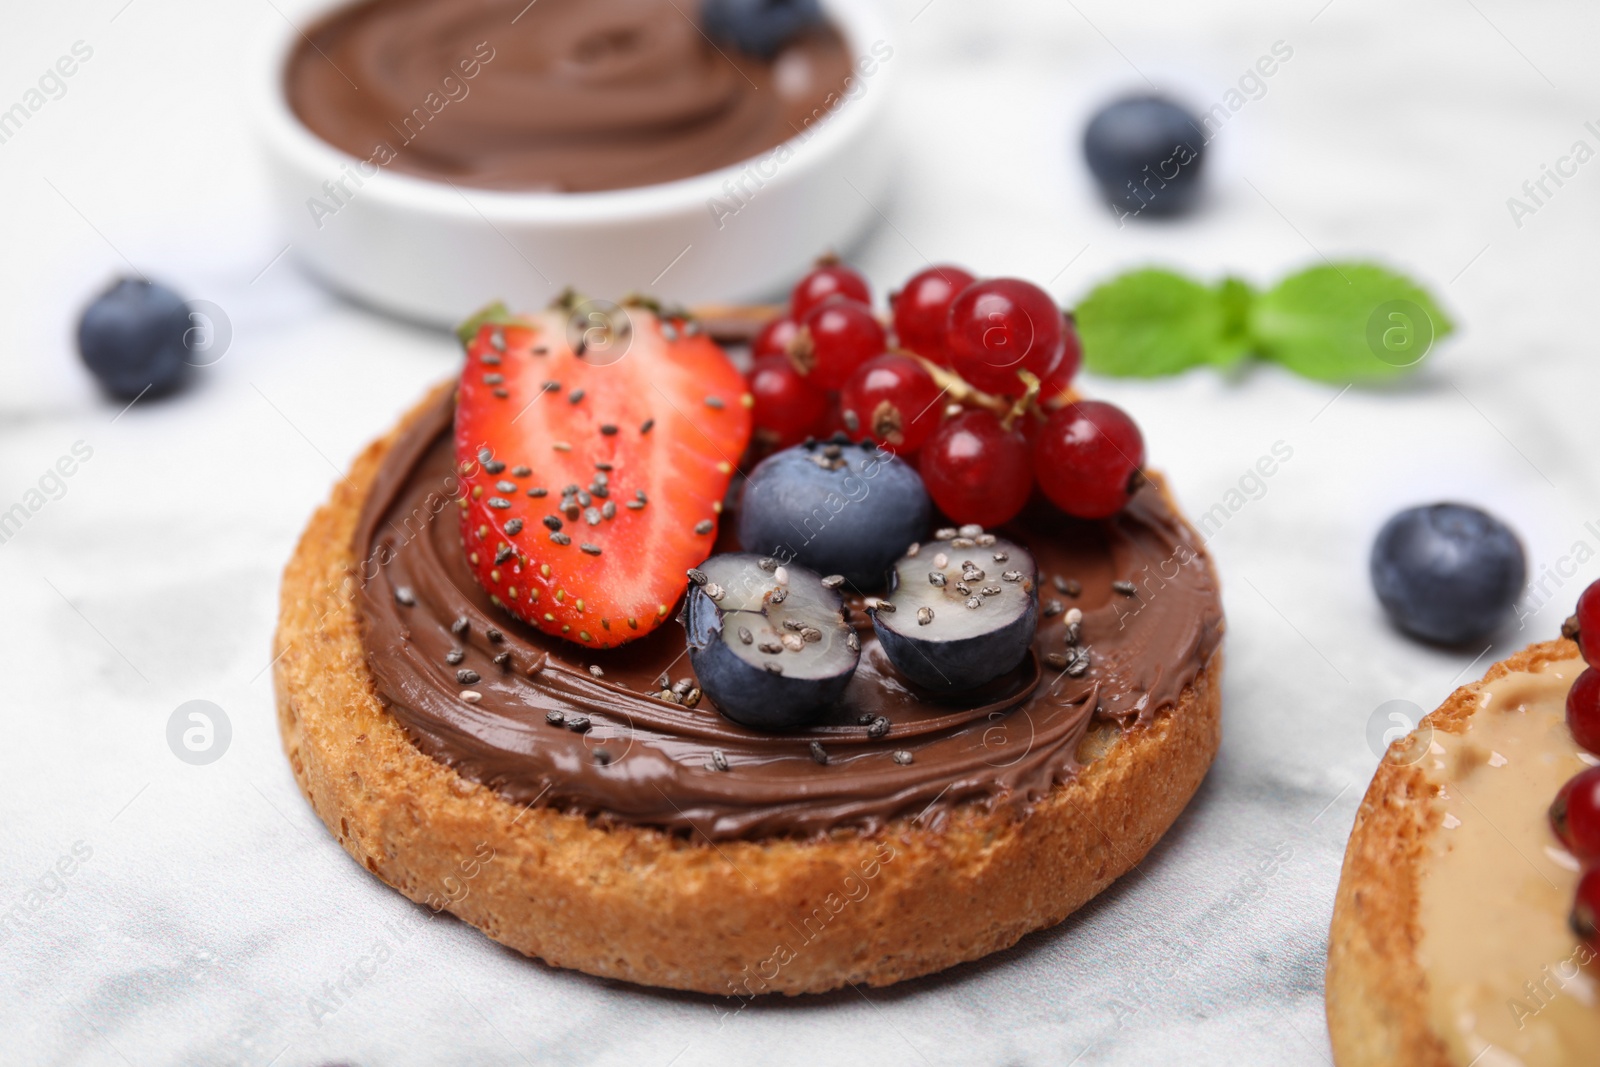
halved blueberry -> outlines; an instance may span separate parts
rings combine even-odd
[[[824,574],[839,574],[859,590],[881,589],[894,560],[927,529],[932,507],[919,474],[902,460],[870,443],[853,444],[837,440],[800,445],[770,456],[754,469],[745,487],[739,513],[739,540],[746,550],[801,564]]]
[[[690,573],[691,585],[680,620],[686,629],[691,662],[703,692],[727,718],[756,729],[779,730],[806,725],[841,696],[859,662],[860,642],[845,618],[842,596],[813,572],[746,552],[714,556]]]
[[[702,9],[702,24],[709,36],[732,44],[742,51],[769,59],[802,32],[823,22],[824,18],[819,0],[705,0]]]
[[[959,691],[973,688],[1010,672],[1027,657],[1037,623],[1037,570],[1032,556],[1018,545],[965,527],[953,537],[916,546],[894,565],[890,596],[870,612],[883,651],[899,671],[914,682],[934,691]]]

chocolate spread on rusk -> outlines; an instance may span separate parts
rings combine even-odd
[[[916,692],[889,666],[857,597],[851,616],[862,643],[861,662],[842,702],[821,725],[780,734],[761,734],[729,722],[703,700],[693,708],[655,698],[662,679],[692,678],[681,628],[671,624],[615,650],[595,652],[537,632],[493,606],[465,561],[456,514],[451,393],[404,429],[385,458],[354,534],[363,640],[379,697],[424,752],[519,803],[535,802],[611,820],[700,833],[712,839],[813,834],[848,826],[871,830],[900,815],[937,817],[954,805],[976,800],[1027,805],[1076,772],[1080,743],[1096,719],[1138,726],[1174,703],[1219,646],[1223,624],[1218,588],[1203,549],[1151,484],[1117,518],[1086,524],[1043,510],[1003,531],[1032,551],[1041,570],[1041,618],[1033,654],[1020,668],[980,690],[953,699]],[[1082,610],[1078,646],[1089,653],[1086,671],[1064,640],[1072,607]],[[724,520],[723,550],[732,546]]]
[[[686,178],[740,162],[774,148],[824,118],[843,97],[853,64],[846,43],[831,25],[806,32],[768,61],[713,43],[693,20],[699,5],[683,0],[473,0],[368,0],[336,11],[308,31],[286,66],[288,102],[302,122],[327,142],[365,161],[423,176],[487,189],[574,192],[627,188]]]

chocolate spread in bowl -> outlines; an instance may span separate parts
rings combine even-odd
[[[853,60],[841,34],[829,24],[807,32],[767,61],[710,41],[693,20],[699,5],[681,0],[366,0],[335,11],[308,31],[286,64],[286,93],[295,115],[320,138],[370,164],[476,187],[520,191],[581,192],[635,187],[690,177],[755,157],[798,135],[840,103]]]
[[[1002,531],[1031,551],[1041,569],[1041,604],[1060,601],[1061,613],[1042,612],[1034,653],[1019,669],[976,692],[952,699],[915,692],[889,665],[858,602],[852,616],[863,643],[860,665],[841,704],[820,726],[766,735],[726,721],[705,699],[692,708],[655,698],[660,677],[692,679],[681,626],[671,622],[622,648],[598,653],[537,632],[493,605],[465,563],[454,499],[453,397],[446,392],[393,444],[367,498],[352,544],[362,581],[357,600],[366,654],[379,697],[422,751],[521,804],[538,803],[620,822],[702,833],[712,839],[819,833],[838,827],[875,828],[900,815],[938,814],[966,801],[1030,803],[1076,772],[1078,746],[1096,714],[1139,725],[1174,703],[1221,642],[1223,619],[1216,581],[1201,547],[1152,486],[1144,487],[1121,516],[1101,522],[1077,522],[1044,507]],[[1082,609],[1080,646],[1089,651],[1089,669],[1076,675],[1047,664],[1069,650],[1063,636],[1070,606]],[[720,551],[735,548],[726,521]],[[880,716],[890,723],[886,734],[868,725]],[[461,698],[467,689],[482,695],[475,704]],[[1134,581],[1135,596],[1112,586]]]

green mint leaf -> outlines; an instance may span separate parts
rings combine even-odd
[[[1171,374],[1202,364],[1227,366],[1236,362],[1249,351],[1247,328],[1254,295],[1246,284],[1230,278],[1215,290],[1167,270],[1149,268],[1123,274],[1095,288],[1075,309],[1076,324],[1083,342],[1086,367],[1095,373],[1127,377],[1153,377]]]
[[[1251,313],[1250,331],[1258,354],[1309,378],[1334,383],[1380,380],[1404,374],[1420,363],[1437,341],[1455,328],[1426,291],[1406,277],[1369,262],[1316,266],[1288,277],[1255,299]]]

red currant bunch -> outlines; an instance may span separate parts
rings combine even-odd
[[[930,497],[947,518],[961,524],[999,525],[1017,516],[1039,487],[1042,496],[1069,515],[1090,521],[1107,518],[1125,507],[1138,487],[1146,453],[1141,433],[1128,415],[1110,404],[1078,400],[1072,384],[1084,354],[1073,322],[1041,287],[1013,278],[980,279],[957,266],[932,266],[916,274],[891,296],[886,320],[873,312],[868,282],[851,268],[831,259],[822,261],[793,287],[789,308],[765,326],[752,343],[751,396],[760,440],[779,447],[840,432],[856,440],[873,440],[917,466]]]
[[[1588,666],[1575,681],[1568,695],[1566,707],[1568,725],[1577,745],[1600,755],[1600,671],[1595,667],[1600,660],[1600,580],[1586,588],[1578,599],[1575,617],[1577,628],[1576,640]]]

